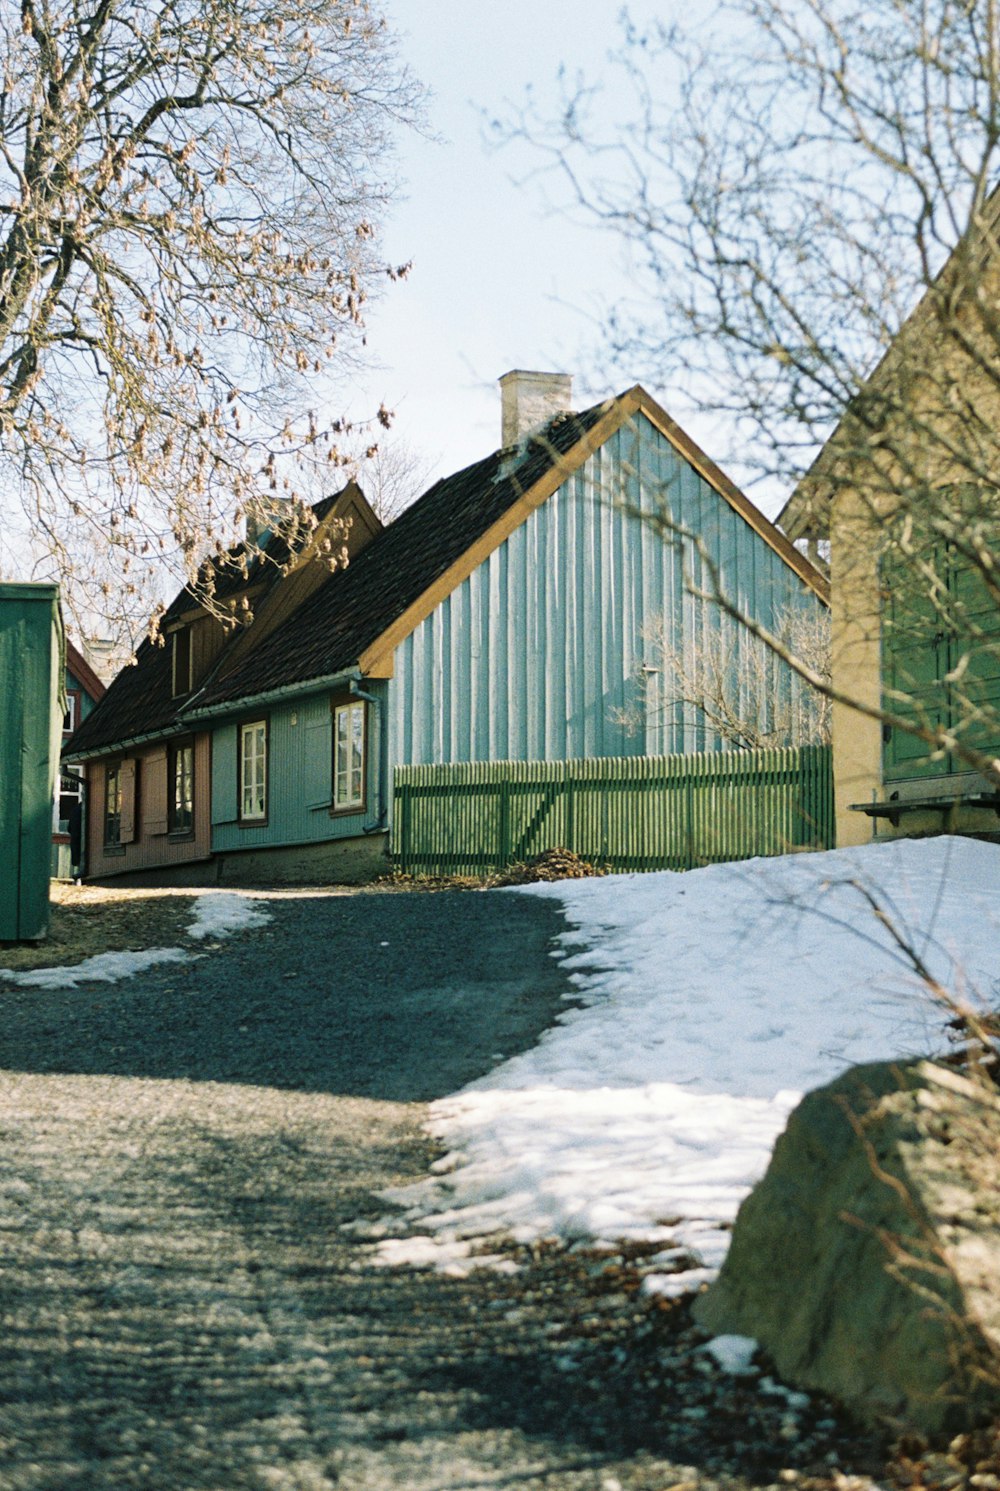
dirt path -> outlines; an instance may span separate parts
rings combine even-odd
[[[374,1267],[356,1226],[386,1211],[375,1192],[423,1175],[434,1153],[421,1128],[425,1099],[453,1088],[535,1038],[559,1006],[560,978],[546,950],[560,923],[548,903],[512,896],[449,895],[276,901],[274,922],[189,966],[124,986],[4,993],[0,1097],[0,1485],[7,1491],[380,1491],[456,1491],[480,1487],[584,1491],[653,1491],[718,1474],[726,1458],[781,1465],[779,1414],[762,1427],[738,1393],[722,1405],[706,1376],[690,1369],[665,1390],[662,1346],[634,1292],[584,1256],[518,1256],[519,1273],[457,1279]]]

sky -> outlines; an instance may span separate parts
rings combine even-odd
[[[383,400],[395,413],[394,436],[427,461],[430,477],[446,474],[488,454],[500,444],[499,376],[512,368],[574,373],[574,405],[581,408],[620,389],[588,354],[597,343],[600,310],[625,290],[620,249],[612,237],[546,206],[556,189],[537,180],[538,158],[525,147],[490,148],[486,139],[489,117],[511,117],[531,88],[544,114],[558,111],[561,67],[569,77],[599,78],[620,36],[615,0],[510,0],[495,6],[468,0],[385,0],[405,61],[430,90],[427,136],[407,135],[400,144],[405,196],[387,222],[385,242],[389,262],[414,261],[409,279],[391,287],[369,317],[369,345],[375,366],[350,398],[350,415],[363,418]],[[634,14],[668,14],[670,5],[634,7]],[[638,368],[617,383],[646,382]]]

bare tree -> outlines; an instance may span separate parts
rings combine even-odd
[[[365,450],[358,462],[358,479],[373,508],[383,523],[388,523],[420,496],[429,484],[436,463],[403,440],[381,436]]]
[[[570,192],[560,200],[622,236],[637,293],[608,318],[607,341],[620,362],[678,394],[672,403],[702,412],[733,433],[731,454],[745,475],[771,493],[794,491],[783,517],[791,535],[812,545],[832,539],[834,657],[829,681],[772,631],[756,626],[703,562],[699,586],[853,717],[874,752],[884,729],[895,740],[909,739],[944,772],[958,764],[1000,786],[1000,532],[1000,196],[1000,22],[994,0],[879,0],[861,9],[839,0],[730,0],[696,33],[662,25],[643,32],[626,20],[614,91],[621,128],[605,128],[599,90],[573,88],[555,121],[528,113],[498,133],[529,138]],[[677,536],[666,504],[660,524]]]
[[[627,728],[642,729],[650,718],[682,710],[693,713],[697,728],[714,734],[730,748],[750,750],[823,743],[830,741],[830,703],[826,694],[791,675],[774,652],[757,637],[748,637],[743,646],[735,646],[731,627],[708,622],[685,645],[677,640],[677,629],[670,618],[659,617],[644,632],[644,664],[638,678],[635,703],[619,716]],[[784,607],[775,619],[774,632],[791,652],[828,681],[830,666],[830,616],[824,608]]]
[[[84,535],[128,588],[148,562],[165,560],[203,591],[211,573],[198,562],[233,538],[237,514],[260,491],[296,495],[295,461],[335,457],[339,426],[312,413],[320,377],[348,372],[360,346],[365,303],[378,281],[406,272],[382,262],[377,220],[391,193],[392,135],[419,112],[419,90],[399,62],[384,22],[365,0],[106,0],[0,0],[4,68],[0,118],[0,416],[5,507],[19,506],[36,557],[54,556],[64,575],[92,592],[76,560]]]

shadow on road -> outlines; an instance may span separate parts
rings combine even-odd
[[[552,901],[513,894],[455,892],[434,894],[314,895],[269,901],[270,925],[236,935],[188,964],[163,965],[122,984],[85,984],[69,990],[4,989],[0,1069],[230,1082],[404,1101],[426,1101],[446,1094],[492,1069],[498,1058],[529,1048],[559,1013],[568,982],[549,952],[564,923]]]

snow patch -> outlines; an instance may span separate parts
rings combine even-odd
[[[723,1334],[712,1339],[703,1348],[706,1354],[712,1356],[721,1370],[731,1375],[740,1377],[756,1375],[756,1369],[753,1364],[753,1357],[758,1347],[757,1339],[737,1334]]]
[[[385,1195],[404,1210],[406,1223],[448,1247],[505,1231],[523,1243],[554,1236],[571,1243],[642,1239],[685,1250],[690,1288],[721,1266],[738,1206],[765,1169],[773,1144],[800,1096],[859,1062],[926,1053],[944,1047],[946,1012],[933,1002],[892,934],[908,937],[934,977],[961,999],[991,1005],[1000,1000],[996,969],[1000,846],[940,837],[715,866],[683,874],[660,873],[547,883],[494,893],[543,895],[560,901],[569,923],[556,955],[572,974],[578,1001],[536,1045],[457,1094],[433,1104],[428,1128],[449,1150],[426,1181]],[[875,916],[873,898],[891,925]]]
[[[158,964],[190,961],[191,955],[180,948],[165,948],[140,951],[112,952],[96,955],[70,967],[56,967],[19,972],[4,971],[2,976],[6,980],[23,986],[44,989],[72,988],[81,983],[94,981],[115,982],[134,976]]]
[[[417,1236],[400,1239],[388,1239],[377,1245],[369,1261],[376,1267],[393,1267],[407,1265],[416,1268],[432,1268],[446,1276],[465,1277],[479,1268],[506,1274],[517,1273],[518,1265],[512,1260],[498,1255],[481,1253],[473,1255],[471,1245],[466,1242],[443,1240],[434,1236]]]
[[[73,988],[88,981],[115,982],[132,977],[160,964],[189,962],[200,956],[179,947],[100,953],[72,966],[57,966],[27,971],[0,970],[0,977],[13,984],[42,989]],[[247,896],[231,892],[199,893],[187,935],[193,939],[220,938],[267,923],[271,920],[271,914]]]
[[[256,901],[243,895],[231,892],[213,892],[203,894],[198,897],[193,918],[188,928],[188,936],[197,939],[212,937],[224,937],[236,932],[264,925],[272,919],[271,914]]]
[[[714,1277],[715,1269],[705,1268],[683,1270],[672,1274],[649,1274],[643,1279],[640,1291],[643,1296],[657,1298],[676,1298],[698,1289],[702,1284],[707,1283]]]

